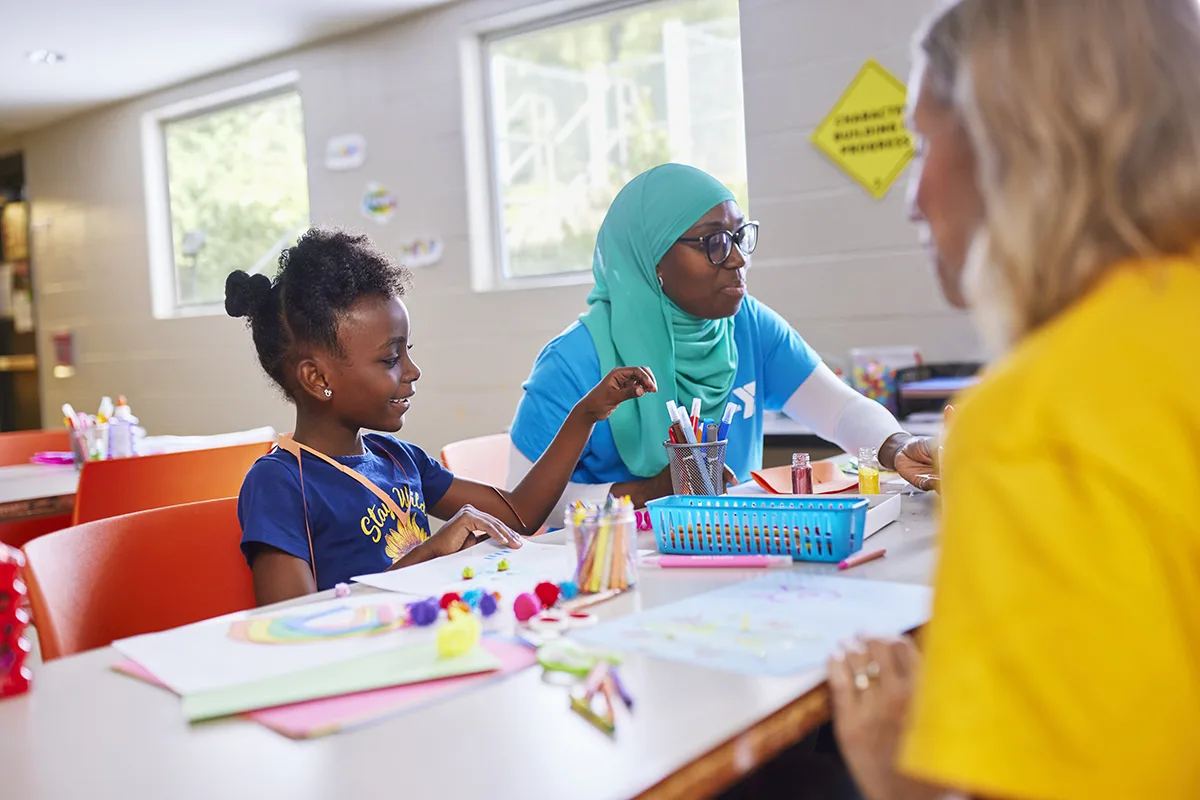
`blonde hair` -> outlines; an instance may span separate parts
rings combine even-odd
[[[934,14],[916,40],[917,57],[923,64],[924,85],[932,98],[953,111],[965,127],[976,155],[985,217],[963,274],[964,289],[991,343],[1005,348],[1059,314],[1088,291],[1110,267],[1126,259],[1192,253],[1200,234],[1200,4],[1195,0],[956,0]]]

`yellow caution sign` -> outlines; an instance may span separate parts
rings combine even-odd
[[[874,60],[868,60],[829,114],[813,133],[811,140],[814,144],[877,199],[884,197],[914,154],[912,139],[904,124],[906,86]]]

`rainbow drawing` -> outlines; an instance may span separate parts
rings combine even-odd
[[[350,638],[381,635],[409,626],[406,614],[397,612],[391,605],[380,604],[354,607],[341,606],[317,612],[300,613],[264,618],[253,618],[232,623],[228,635],[232,640],[258,644],[310,644]]]

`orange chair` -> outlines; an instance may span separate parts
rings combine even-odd
[[[82,469],[74,509],[74,525],[144,510],[236,496],[247,473],[256,460],[270,451],[272,445],[264,442],[236,446],[86,463]]]
[[[461,441],[446,445],[441,452],[441,460],[444,466],[457,476],[506,489],[509,456],[511,444],[510,436],[505,433],[480,437]]]
[[[234,497],[212,501],[162,508],[94,522],[49,534],[25,545],[27,566],[24,572],[43,661],[103,646],[121,638],[159,631],[255,606],[252,575],[239,548],[241,533]]]
[[[0,433],[0,467],[28,464],[31,458],[39,452],[69,452],[71,448],[68,431],[64,429],[11,432]],[[63,529],[71,524],[71,517],[68,513],[27,519],[19,519],[0,523],[0,542],[19,548],[32,539],[50,532]]]
[[[65,428],[53,430],[24,431],[0,433],[0,466],[9,466],[27,464],[34,455],[40,452],[71,452],[71,446],[68,432]]]

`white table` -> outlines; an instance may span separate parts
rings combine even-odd
[[[5,797],[28,799],[89,797],[98,800],[249,798],[302,800],[333,797],[512,798],[567,796],[573,798],[706,797],[724,788],[815,728],[825,717],[822,669],[786,678],[759,678],[631,656],[622,665],[622,676],[637,703],[631,716],[620,713],[616,738],[611,740],[569,711],[566,689],[544,683],[536,667],[455,698],[368,727],[304,742],[291,741],[256,724],[236,719],[188,727],[173,695],[108,670],[120,657],[112,648],[105,648],[37,666],[31,693],[0,702],[0,773]],[[860,579],[924,583],[931,578],[934,552],[933,498],[907,495],[901,519],[871,538],[871,546],[888,548],[888,556],[842,574]],[[660,605],[762,574],[753,570],[646,570],[637,590],[594,609],[605,619]],[[799,564],[793,568],[810,573],[835,573],[833,565]]]
[[[72,465],[58,466],[30,464],[0,467],[0,521],[6,521],[55,514],[67,513],[71,511],[80,475]]]

